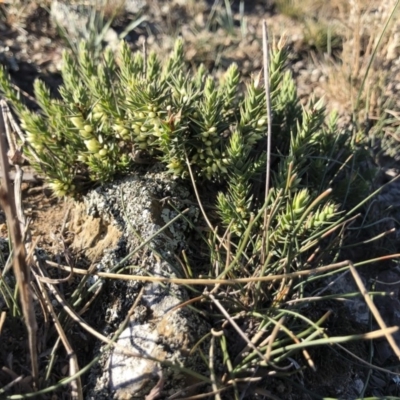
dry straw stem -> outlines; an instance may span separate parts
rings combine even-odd
[[[399,331],[399,326],[395,326],[389,328],[377,330],[361,334],[355,334],[350,336],[334,337],[330,337],[319,339],[312,340],[285,346],[284,348],[278,348],[272,351],[272,355],[278,355],[291,350],[296,350],[303,349],[307,347],[317,347],[323,345],[328,345],[342,343],[346,343],[350,341],[370,340],[380,338],[384,336],[391,335]],[[267,366],[263,361],[259,364],[262,366]]]
[[[394,17],[398,7],[400,3],[400,0],[397,0],[391,11],[390,15],[388,16],[385,24],[382,30],[374,47],[368,62],[358,94],[356,102],[355,109],[357,110],[359,105],[360,99],[369,74],[369,72],[376,57],[384,36],[388,28]],[[387,48],[386,46],[385,51],[387,55]]]
[[[396,57],[395,51],[398,46],[398,36],[395,31],[397,22],[395,17],[400,0],[391,0],[386,2],[353,0],[348,3],[348,10],[339,14],[341,25],[348,32],[343,39],[343,48],[339,56],[340,62],[333,60],[329,63],[321,62],[314,57],[314,61],[324,72],[328,78],[323,87],[330,99],[334,101],[335,106],[347,113],[352,111],[358,114],[365,110],[370,118],[378,118],[381,112],[381,101],[388,76],[391,72],[387,70],[387,64]],[[393,28],[393,32],[388,30]]]
[[[164,386],[165,380],[162,373],[162,369],[159,374],[159,379],[157,383],[152,389],[148,395],[146,396],[144,400],[154,400],[158,399],[161,395],[162,390]]]
[[[259,350],[250,340],[247,336],[242,330],[236,323],[225,309],[217,299],[211,294],[207,295],[214,303],[221,312],[229,322],[236,331],[243,339],[247,344],[247,346],[257,353],[257,355],[267,363],[269,362],[269,357],[267,360],[267,356],[264,356]]]
[[[217,377],[215,371],[214,365],[215,351],[215,337],[216,336],[212,335],[211,340],[209,352],[209,364],[210,376],[212,388],[215,394],[215,400],[221,400],[221,398],[219,394],[219,390],[217,382]]]
[[[316,274],[350,266],[348,261],[341,262],[321,267],[318,267],[311,270],[306,270],[285,274],[243,278],[231,279],[194,279],[178,278],[156,277],[134,275],[99,272],[93,272],[91,273],[83,269],[73,268],[73,272],[79,275],[88,275],[119,280],[131,280],[149,282],[155,282],[177,284],[191,285],[212,286],[218,284],[231,286],[244,283],[255,282],[266,282]],[[66,271],[71,272],[72,268],[56,263],[50,261],[46,261],[47,265],[56,268]],[[400,257],[400,254],[396,254],[391,257]],[[374,262],[371,259],[370,262]]]
[[[5,393],[11,389],[14,386],[21,382],[24,378],[23,374],[15,378],[9,383],[0,389],[0,394]],[[11,370],[10,371],[7,367],[3,367],[2,370],[2,371],[7,373],[13,377],[14,375]]]
[[[266,99],[266,104],[268,120],[267,137],[266,175],[265,190],[265,202],[268,201],[270,183],[271,163],[271,147],[272,125],[272,116],[270,92],[269,71],[269,66],[270,62],[269,57],[269,45],[266,19],[264,19],[262,24],[263,30],[263,57],[264,79],[264,83]],[[270,220],[268,217],[268,212],[266,207],[264,213],[264,228],[262,240],[262,258],[261,263],[265,265],[265,257],[268,252],[267,245],[268,241],[269,225]]]
[[[350,264],[350,270],[358,287],[359,287],[361,293],[364,297],[365,301],[367,304],[371,312],[375,318],[378,324],[384,332],[388,329],[384,321],[374,303],[364,285],[360,276],[352,264]],[[400,350],[395,341],[392,335],[388,331],[385,335],[387,340],[395,354],[400,360]]]
[[[119,280],[131,280],[149,282],[155,282],[177,284],[191,285],[212,286],[218,284],[231,286],[244,283],[255,282],[265,282],[295,278],[302,276],[313,275],[320,273],[348,267],[352,263],[349,261],[345,261],[336,263],[307,270],[297,271],[293,273],[254,277],[231,279],[194,279],[178,278],[156,277],[100,272],[89,272],[83,269],[73,268],[74,273],[81,275],[97,276],[103,278],[107,278]],[[400,253],[393,254],[352,264],[356,267],[396,258],[400,258]],[[51,267],[57,268],[71,273],[72,268],[56,263],[50,261],[46,261],[46,264]]]
[[[269,191],[270,181],[271,146],[272,126],[272,114],[270,93],[269,72],[269,66],[270,62],[269,57],[269,44],[267,28],[267,24],[266,20],[263,20],[263,59],[264,77],[264,81],[266,100],[266,106],[268,119],[267,140],[267,147],[266,176],[265,201],[267,200]],[[267,211],[265,211],[265,216],[267,216]]]
[[[143,289],[141,289],[135,301],[121,325],[110,340],[99,333],[98,333],[88,325],[82,325],[83,328],[107,344],[103,350],[103,353],[113,347],[117,350],[128,356],[150,359],[156,362],[160,362],[158,360],[138,354],[124,347],[119,345],[115,342],[128,324],[135,309],[141,300],[143,293]],[[56,384],[34,393],[30,393],[22,395],[13,395],[7,398],[15,400],[18,399],[31,398],[43,394],[50,393],[75,380],[86,372],[99,361],[101,355],[98,355],[88,364],[74,375],[63,379]],[[74,310],[63,300],[61,294],[57,299],[62,305],[67,313],[76,321],[79,319]],[[58,290],[47,283],[53,293],[57,294]],[[172,367],[173,367],[172,363],[164,362]],[[203,378],[204,382],[208,383],[207,379]],[[198,377],[198,373],[193,375]],[[188,371],[189,375],[192,371]]]
[[[201,200],[198,192],[196,183],[189,159],[186,152],[185,153],[185,159],[193,187],[196,196],[197,202],[199,206],[203,216],[209,228],[213,233],[218,240],[221,245],[222,246],[229,252],[224,240],[218,235],[216,230],[211,223],[206,213]]]
[[[24,221],[19,219],[18,216],[23,216],[22,210],[17,211],[17,204],[22,205],[21,200],[15,200],[21,197],[21,193],[20,184],[22,180],[21,178],[16,181],[14,186],[15,192],[12,189],[12,185],[9,174],[10,166],[7,152],[6,131],[4,115],[7,113],[2,104],[2,109],[0,113],[0,175],[1,179],[0,196],[0,203],[5,213],[7,220],[10,240],[13,244],[13,265],[14,273],[16,277],[26,326],[28,334],[28,338],[32,375],[36,388],[39,374],[37,355],[37,339],[36,337],[37,327],[33,301],[30,284],[30,269],[26,262],[26,253],[21,226]],[[22,176],[22,169],[16,164],[17,174]],[[19,156],[15,153],[10,155],[10,158],[15,160]]]
[[[41,282],[37,278],[38,286],[42,289],[41,291],[45,299],[45,303],[50,314],[54,322],[56,329],[63,344],[65,348],[69,362],[69,368],[70,376],[76,375],[79,370],[79,366],[77,356],[70,343],[66,335],[63,327],[60,322],[54,309],[50,298],[47,291],[46,291]],[[71,382],[71,399],[76,400],[83,400],[83,394],[81,381],[79,376],[76,379]],[[35,274],[36,278],[38,276]]]
[[[126,355],[141,358],[148,358],[150,357],[145,357],[129,349],[119,345],[98,332],[87,323],[68,303],[64,298],[58,289],[52,284],[45,282],[48,287],[50,291],[58,302],[63,308],[66,313],[77,323],[84,329],[89,333],[103,342],[114,347]],[[134,304],[135,308],[141,298],[139,295]],[[37,275],[37,277],[40,281],[41,277]],[[134,306],[132,310],[133,313]]]
[[[2,330],[6,317],[6,311],[2,311],[1,315],[0,316],[0,335],[1,337]]]
[[[267,338],[268,340],[267,350],[265,356],[266,360],[269,361],[270,359],[272,348],[272,346],[284,322],[286,318],[286,316],[282,316],[277,322],[270,336]],[[263,332],[258,332],[261,333]]]

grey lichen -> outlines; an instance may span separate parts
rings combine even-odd
[[[179,368],[189,365],[195,371],[205,367],[199,357],[188,357],[190,350],[202,335],[206,334],[209,329],[208,324],[192,311],[176,307],[189,298],[182,285],[151,283],[144,284],[141,301],[128,326],[122,333],[117,341],[118,344],[144,356],[145,358],[130,357],[116,350],[104,353],[98,367],[92,370],[90,394],[88,398],[104,398],[125,399],[134,396],[144,397],[155,384],[161,374],[167,378],[166,390],[176,390],[187,386],[187,376],[181,373]],[[144,241],[154,235],[167,223],[178,214],[176,210],[190,209],[185,216],[192,221],[196,221],[200,211],[191,204],[190,193],[186,187],[166,173],[154,171],[141,175],[132,175],[99,188],[89,193],[84,199],[88,212],[94,216],[99,216],[117,225],[122,232],[123,239],[119,248],[114,251],[122,258]],[[135,253],[126,263],[138,265],[129,269],[133,274],[142,275],[174,277],[180,272],[172,265],[173,254],[187,245],[186,237],[189,225],[185,220],[178,220],[148,243],[148,251],[141,252],[140,257]],[[105,324],[102,331],[110,335],[116,330],[134,301],[139,291],[137,282],[111,282],[102,297],[104,306]],[[99,266],[105,266],[105,260],[100,260]],[[174,208],[168,205],[167,200],[174,204]],[[152,358],[146,360],[146,355]]]

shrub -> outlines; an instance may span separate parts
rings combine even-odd
[[[0,69],[0,88],[11,102],[21,121],[28,144],[28,154],[32,164],[49,182],[56,195],[72,194],[91,182],[105,182],[113,179],[116,174],[127,173],[137,164],[160,160],[173,175],[185,178],[188,174],[186,157],[198,179],[228,182],[227,191],[219,195],[218,204],[223,221],[227,224],[234,220],[233,231],[242,232],[251,215],[262,202],[262,189],[255,193],[265,168],[264,140],[268,121],[265,105],[265,91],[259,76],[248,82],[243,96],[239,91],[240,73],[235,63],[230,67],[221,81],[217,82],[200,66],[195,74],[185,67],[183,42],[178,40],[170,57],[163,64],[153,52],[146,58],[140,53],[132,54],[126,43],[122,41],[118,58],[108,48],[104,52],[101,63],[95,65],[85,42],[81,42],[77,60],[64,51],[62,74],[64,82],[59,91],[61,99],[53,99],[43,81],[37,80],[34,85],[34,92],[41,110],[38,114],[25,107],[12,87],[4,69]],[[273,147],[273,190],[285,189],[290,203],[282,214],[282,227],[308,205],[316,195],[335,183],[335,194],[341,203],[344,195],[355,200],[364,194],[365,181],[354,167],[354,163],[344,164],[351,154],[357,158],[360,151],[352,144],[350,132],[339,132],[335,114],[325,123],[325,111],[321,102],[312,101],[307,108],[302,110],[297,97],[295,85],[290,73],[284,71],[286,53],[283,46],[277,46],[272,53],[270,72],[271,98],[273,113],[272,127]],[[319,211],[319,219],[324,215],[332,215],[337,208],[330,200],[328,213]]]

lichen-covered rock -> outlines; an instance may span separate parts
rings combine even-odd
[[[89,22],[90,12],[92,9],[100,11],[106,14],[111,14],[116,8],[112,9],[110,0],[58,0],[53,0],[51,3],[51,11],[58,13],[54,16],[64,24],[66,24],[66,17],[70,15],[71,12],[81,15],[82,19],[87,18],[82,25]],[[136,14],[143,10],[146,6],[146,0],[119,0],[113,5],[120,8],[120,12],[126,12]]]
[[[143,357],[133,357],[117,349],[104,351],[101,360],[91,373],[88,399],[117,399],[144,398],[157,383],[161,375],[164,381],[162,393],[170,395],[194,383],[192,377],[183,373],[181,367],[190,368],[199,372],[206,368],[200,357],[190,354],[194,346],[210,329],[197,313],[179,305],[188,299],[186,291],[181,285],[150,283],[144,283],[142,297],[132,316],[128,325],[117,340],[117,344]],[[190,200],[190,191],[177,180],[173,180],[166,173],[148,172],[144,175],[136,174],[97,189],[86,196],[85,201],[88,213],[94,217],[108,220],[110,224],[114,224],[123,232],[119,247],[113,251],[116,263],[122,259],[126,259],[119,269],[130,264],[129,270],[124,268],[123,272],[138,275],[175,277],[180,276],[179,267],[173,256],[178,250],[186,247],[186,241],[189,225],[182,217],[152,238],[162,227],[178,214],[174,209],[181,210],[190,208],[186,215],[191,221],[196,221],[199,211]],[[102,310],[97,317],[100,330],[110,337],[118,328],[137,297],[142,285],[136,281],[103,282]],[[143,242],[150,239],[148,245],[137,254],[128,254]],[[99,269],[105,266],[109,270],[114,268],[102,260],[98,265]],[[168,201],[174,204],[174,208],[168,205]],[[96,349],[102,351],[102,344]],[[104,316],[103,322],[100,315]]]
[[[145,286],[142,306],[127,328],[123,332],[117,341],[119,345],[140,353],[144,357],[149,356],[154,360],[126,355],[114,348],[108,362],[108,368],[109,390],[115,393],[114,398],[121,399],[129,399],[133,396],[145,396],[156,383],[162,369],[160,363],[153,360],[165,361],[182,367],[188,364],[187,359],[191,349],[199,338],[199,332],[206,333],[205,324],[201,327],[202,321],[194,314],[180,308],[175,309],[187,295],[180,288],[175,285],[165,288],[158,284],[149,284]],[[187,384],[185,377],[180,374],[178,370],[164,368],[163,376],[168,377],[169,387],[172,391],[185,388]]]
[[[127,13],[138,14],[146,5],[144,0],[130,0],[120,1],[112,5],[110,1],[106,0],[78,0],[74,1],[58,0],[51,1],[50,13],[51,19],[56,28],[60,28],[65,31],[72,40],[88,39],[93,34],[91,30],[96,29],[99,35],[105,33],[103,38],[111,47],[115,47],[120,42],[117,34],[110,26],[106,32],[102,32],[106,24],[103,20],[103,17],[111,17],[116,8],[119,8],[121,14]]]

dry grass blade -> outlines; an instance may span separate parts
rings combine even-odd
[[[268,39],[267,24],[265,19],[263,22],[263,61],[264,77],[264,81],[266,100],[266,104],[268,119],[267,142],[267,152],[266,173],[266,177],[265,198],[267,201],[269,191],[270,181],[271,146],[272,126],[272,114],[270,93],[269,74],[269,66],[270,62],[269,57],[269,43]]]
[[[15,378],[9,383],[0,389],[0,394],[5,393],[8,391],[14,386],[21,382],[24,378],[24,376],[22,375]],[[1,369],[4,370],[4,367]]]
[[[211,299],[225,317],[236,331],[243,339],[252,350],[255,351],[260,358],[265,360],[268,364],[268,360],[266,358],[259,350],[250,340],[242,330],[236,323],[225,309],[217,299],[211,294],[209,294],[210,299]]]
[[[215,400],[221,400],[221,398],[218,392],[219,389],[217,383],[217,378],[214,366],[215,350],[215,337],[216,336],[212,335],[211,340],[209,352],[209,364],[210,376],[212,388],[215,393]]]
[[[265,356],[266,360],[269,361],[270,359],[271,354],[272,346],[286,318],[284,315],[277,323],[274,328],[269,338],[267,339],[269,339]]]
[[[302,351],[304,359],[306,360],[310,368],[315,372],[316,372],[316,369],[315,364],[312,359],[309,353],[306,349],[303,349]],[[289,330],[287,332],[291,338],[292,338],[295,343],[300,344],[301,342],[301,340],[297,337]]]
[[[66,313],[77,323],[84,329],[89,333],[103,342],[112,346],[123,354],[134,357],[141,358],[149,358],[151,357],[146,357],[137,352],[134,352],[131,350],[115,343],[97,331],[93,328],[78,314],[75,311],[66,301],[58,289],[53,285],[45,282],[56,299],[63,308]],[[135,301],[134,306],[137,306],[137,301]],[[140,301],[141,294],[139,299]]]
[[[82,269],[74,268],[74,273],[78,275],[88,275],[121,280],[134,280],[148,282],[154,282],[192,285],[213,286],[217,284],[226,285],[234,285],[253,282],[269,282],[283,279],[287,279],[316,274],[346,267],[350,264],[346,261],[308,270],[297,271],[292,273],[266,276],[231,279],[199,279],[173,278],[155,277],[134,275],[110,273],[94,271],[92,273]],[[46,261],[46,265],[70,272],[72,268],[49,261]],[[379,260],[395,258],[400,256],[400,254],[396,254],[386,257],[381,257]],[[373,262],[376,260],[369,260],[368,264]],[[365,265],[367,262],[357,264],[360,265]]]
[[[263,20],[263,57],[264,79],[265,92],[267,113],[268,118],[267,139],[267,150],[266,171],[265,194],[265,201],[267,201],[269,193],[270,180],[271,166],[271,147],[272,125],[272,116],[270,92],[269,73],[269,66],[270,62],[269,57],[269,46],[266,20]],[[262,258],[261,263],[264,264],[267,251],[266,248],[266,244],[268,243],[269,221],[267,208],[265,208],[264,215],[264,230],[262,240]]]
[[[54,309],[50,298],[46,290],[42,286],[41,282],[38,279],[38,285],[43,289],[41,291],[45,298],[45,302],[48,310],[54,322],[56,329],[63,344],[65,348],[69,362],[69,368],[70,376],[74,376],[79,370],[79,366],[77,356],[75,352],[69,342],[64,330]],[[83,394],[81,381],[79,377],[71,382],[71,400],[83,400]]]
[[[388,28],[390,23],[393,19],[400,2],[399,0],[397,0],[396,3],[392,9],[379,36],[378,35],[378,40],[371,54],[371,57],[369,57],[369,61],[364,75],[361,84],[358,94],[356,102],[355,109],[357,110],[359,105],[361,96],[366,83],[369,72],[375,59],[381,43],[384,36]]]
[[[40,162],[40,158],[37,155],[34,149],[30,145],[21,129],[19,125],[15,120],[5,100],[1,100],[0,103],[2,108],[3,114],[3,118],[5,118],[10,124],[13,130],[16,134],[23,145],[25,145],[29,146],[31,154],[35,159],[38,162]],[[11,136],[8,136],[10,142],[14,144],[14,141]],[[14,145],[14,148],[16,148],[16,145]],[[21,156],[23,157],[22,153]]]
[[[223,239],[218,235],[216,230],[211,223],[204,209],[203,204],[200,198],[200,196],[198,192],[196,183],[190,164],[187,154],[186,155],[186,162],[191,180],[198,204],[205,220],[211,231],[213,232],[220,243],[228,252],[226,245]]]
[[[383,319],[364,285],[359,275],[354,266],[350,264],[350,270],[358,287],[359,287],[360,291],[364,297],[365,301],[378,324],[381,328],[384,331],[388,329]],[[395,341],[392,335],[386,331],[385,336],[392,349],[398,358],[400,359],[400,350]]]
[[[353,336],[358,340],[358,339],[367,340],[376,339],[385,336],[389,336],[399,331],[399,327],[395,326],[396,327],[384,328],[383,328],[379,330],[369,332],[364,334],[358,334]]]
[[[18,216],[16,199],[12,189],[12,184],[8,173],[10,168],[7,152],[6,132],[3,108],[0,117],[0,174],[1,178],[0,197],[0,202],[7,218],[9,230],[9,235],[14,247],[13,258],[13,267],[19,289],[21,302],[27,330],[31,363],[32,376],[36,385],[39,375],[37,355],[37,340],[36,336],[37,326],[30,284],[30,269],[26,262],[26,253],[21,226],[22,221],[19,220]],[[20,196],[20,188],[16,187],[16,191],[19,190],[18,196]],[[16,157],[13,153],[12,158]]]
[[[7,312],[3,311],[0,316],[0,337],[1,335],[3,326],[6,319],[6,313]]]
[[[165,381],[161,370],[159,377],[159,379],[157,383],[152,389],[149,394],[145,397],[145,400],[156,400],[161,394]]]

